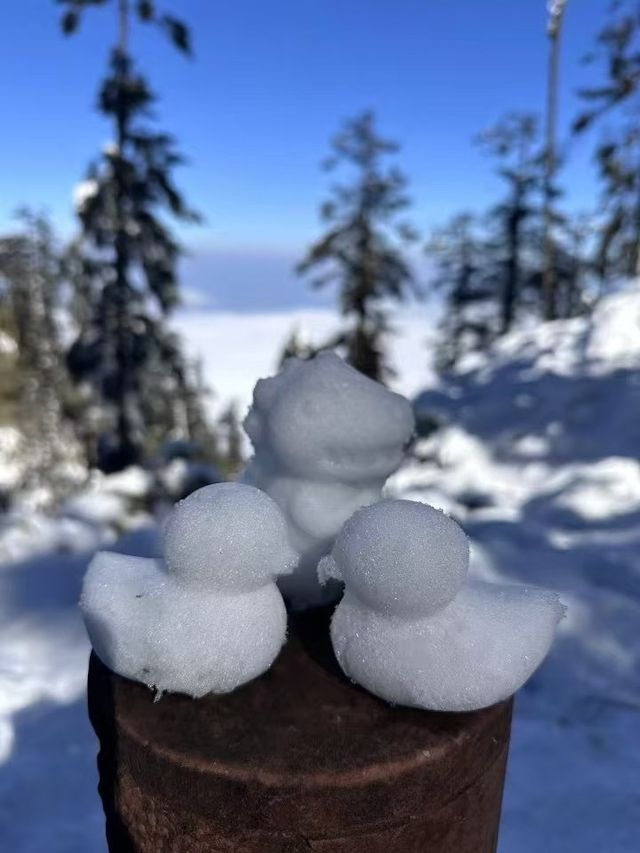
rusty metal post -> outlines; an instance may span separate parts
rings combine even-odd
[[[513,702],[466,714],[430,713],[390,706],[348,682],[338,669],[330,649],[326,613],[318,612],[294,623],[286,648],[267,674],[229,695],[196,700],[169,694],[156,703],[147,687],[115,676],[93,655],[89,675],[89,715],[99,739],[100,792],[106,816],[110,853],[309,853],[425,853],[493,853],[496,848]]]

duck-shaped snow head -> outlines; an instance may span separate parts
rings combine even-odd
[[[467,537],[455,522],[430,507],[410,501],[386,501],[358,511],[342,528],[330,555],[320,562],[319,576],[342,578],[346,589],[331,621],[331,638],[336,657],[344,672],[353,680],[380,697],[393,703],[439,711],[465,711],[486,707],[511,696],[537,669],[549,650],[564,608],[554,592],[521,586],[465,581],[468,557]]]
[[[347,590],[365,606],[379,613],[398,616],[426,615],[440,609],[452,601],[465,583],[469,560],[468,539],[458,524],[442,512],[426,504],[404,500],[387,500],[359,510],[345,523],[329,555],[319,563],[319,576],[322,583],[332,577],[344,582]]]
[[[244,425],[258,456],[266,458],[280,473],[305,479],[346,483],[385,480],[400,464],[415,427],[412,407],[406,399],[367,377],[348,365],[333,352],[325,351],[309,360],[289,359],[278,375],[259,381],[255,387],[253,403]]]
[[[264,492],[252,486],[235,483],[220,483],[201,488],[176,505],[166,523],[164,531],[164,559],[168,570],[178,583],[201,590],[215,590],[233,592],[244,592],[259,588],[279,575],[291,573],[299,557],[289,544],[285,519],[275,502]]]
[[[298,558],[288,543],[286,523],[276,503],[254,487],[232,483],[205,486],[178,504],[170,515],[164,532],[164,561],[104,552],[97,553],[87,569],[80,604],[94,651],[105,664],[120,675],[141,682],[159,692],[181,692],[197,697],[210,693],[226,693],[256,677],[269,668],[285,641],[287,620],[285,606],[274,580],[278,574],[291,572]]]

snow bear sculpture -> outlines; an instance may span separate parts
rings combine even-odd
[[[310,360],[289,359],[278,375],[258,381],[254,391],[253,404],[243,425],[254,446],[254,454],[241,477],[242,481],[264,490],[278,503],[287,521],[291,543],[300,556],[294,573],[280,579],[280,588],[296,609],[313,606],[336,597],[337,586],[323,590],[318,582],[317,567],[320,558],[329,551],[341,526],[358,508],[381,500],[384,482],[399,466],[414,430],[414,417],[408,401],[350,367],[332,352],[323,352]]]

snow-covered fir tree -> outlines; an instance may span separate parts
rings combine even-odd
[[[556,316],[565,319],[586,314],[591,311],[598,293],[593,287],[594,277],[594,264],[591,249],[596,228],[593,215],[584,212],[563,217],[560,228],[560,240],[555,259],[557,288],[556,301]]]
[[[197,215],[185,202],[173,182],[172,172],[182,161],[171,136],[148,125],[155,96],[132,58],[130,36],[133,20],[162,29],[181,52],[190,54],[189,31],[181,21],[158,11],[154,2],[131,2],[127,0],[61,0],[67,8],[61,23],[66,34],[75,32],[87,7],[97,5],[112,5],[117,17],[118,35],[99,94],[99,109],[112,126],[113,140],[91,165],[85,181],[77,188],[76,201],[82,232],[74,247],[77,296],[75,308],[84,321],[67,359],[73,376],[90,388],[108,416],[98,443],[98,463],[105,470],[118,470],[143,458],[146,432],[154,426],[155,409],[147,404],[160,370],[176,377],[176,343],[167,330],[165,320],[178,301],[177,263],[181,249],[166,223],[165,212],[187,222],[197,221]]]
[[[473,351],[485,349],[497,332],[497,318],[495,294],[486,281],[486,247],[474,216],[469,213],[461,213],[453,217],[449,223],[435,231],[426,247],[427,253],[434,262],[432,285],[435,291],[442,294],[444,304],[437,347],[436,360],[438,367],[445,371],[454,367],[462,356]]]
[[[6,265],[9,257],[6,237],[0,237],[0,427],[8,427],[13,428],[17,424],[21,385],[16,324],[12,305],[10,285],[6,275]]]
[[[44,217],[25,210],[20,213],[21,231],[0,241],[0,275],[4,283],[6,301],[17,346],[17,368],[20,377],[16,421],[22,435],[23,480],[21,487],[32,494],[37,492],[45,503],[58,500],[76,483],[83,472],[81,448],[72,428],[73,397],[65,368],[60,326],[60,315],[63,308],[64,267],[61,254],[48,221]]]
[[[536,221],[539,212],[540,170],[541,162],[537,136],[537,123],[535,117],[527,114],[512,113],[493,127],[479,135],[478,141],[495,160],[497,173],[506,185],[505,197],[492,209],[493,235],[492,244],[494,257],[492,275],[495,288],[499,294],[500,310],[499,332],[503,334],[509,331],[515,319],[519,307],[526,302],[533,288],[535,300],[540,301],[541,273],[539,252],[540,238],[539,225]],[[538,229],[532,233],[532,226]]]
[[[221,417],[219,423],[219,429],[221,442],[219,449],[221,463],[228,473],[235,474],[239,471],[246,459],[243,451],[244,441],[240,415],[236,402],[232,401]]]
[[[574,130],[579,133],[606,120],[606,130],[598,142],[595,155],[602,191],[601,206],[604,211],[600,224],[595,254],[595,267],[603,281],[617,276],[636,277],[640,271],[640,13],[637,3],[630,0],[620,0],[609,7],[607,20],[597,36],[595,49],[588,59],[601,67],[602,83],[583,88],[579,93],[585,107],[574,123]],[[612,121],[617,116],[617,125]]]
[[[277,362],[280,369],[289,358],[309,359],[314,353],[314,348],[309,342],[305,340],[299,328],[295,325],[292,329],[282,348]]]
[[[209,392],[204,384],[199,364],[185,356],[180,337],[162,323],[154,327],[154,321],[150,320],[147,338],[148,349],[140,387],[139,405],[145,428],[144,450],[147,455],[156,454],[166,441],[185,441],[193,446],[193,452],[200,457],[213,462],[216,458],[216,439],[214,430],[205,410],[205,399]]]
[[[373,113],[365,112],[347,122],[332,142],[332,154],[324,163],[329,171],[342,168],[348,180],[333,186],[330,199],[322,205],[321,214],[328,227],[327,231],[310,249],[298,268],[301,274],[313,273],[312,283],[316,288],[334,284],[338,288],[341,311],[346,321],[343,331],[326,345],[341,348],[350,364],[376,380],[383,380],[391,374],[385,351],[385,339],[390,330],[388,304],[389,300],[403,300],[414,285],[413,273],[403,251],[407,243],[416,238],[415,232],[399,218],[410,202],[406,192],[407,181],[400,170],[386,165],[386,158],[398,150],[398,144],[379,135]]]
[[[640,110],[637,118],[626,122],[616,135],[610,134],[597,148],[596,157],[601,185],[601,197],[603,214],[594,261],[596,269],[602,280],[618,277],[632,278],[640,274]]]

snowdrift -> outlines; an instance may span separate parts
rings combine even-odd
[[[549,660],[520,695],[504,814],[502,846],[505,851],[631,851],[638,841],[632,818],[633,802],[627,787],[640,768],[640,560],[640,286],[634,282],[602,300],[591,316],[521,328],[508,335],[485,355],[470,358],[415,399],[416,412],[422,424],[438,424],[436,430],[416,443],[413,460],[395,476],[389,490],[394,495],[425,501],[448,511],[462,523],[472,540],[472,571],[479,577],[536,584],[558,590],[569,609]]]

